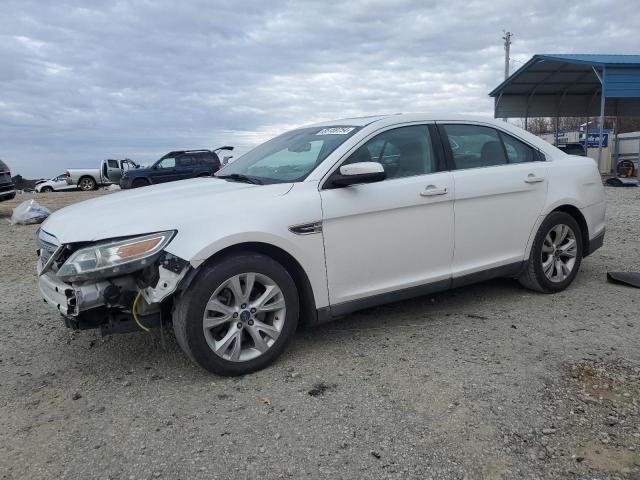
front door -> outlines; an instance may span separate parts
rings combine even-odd
[[[546,200],[548,167],[543,155],[530,145],[506,133],[487,126],[471,124],[447,124],[439,127],[454,168],[453,174],[455,186],[455,253],[452,267],[455,286],[457,278],[483,270],[513,267],[515,272],[523,260],[528,241]]]
[[[111,183],[118,184],[122,176],[122,170],[121,166],[120,161],[114,159],[106,160],[107,170],[107,175],[106,173],[107,180]]]
[[[373,137],[360,147],[342,164],[376,160],[384,166],[388,179],[375,183],[355,185],[342,188],[322,189],[323,228],[329,295],[332,310],[337,313],[347,305],[365,301],[364,306],[392,300],[404,292],[419,293],[425,284],[446,286],[450,280],[454,230],[453,207],[453,180],[451,172],[442,171],[440,150],[434,147],[430,130],[427,125],[414,125],[390,129]]]
[[[153,184],[166,182],[173,181],[178,179],[176,164],[176,159],[173,157],[166,157],[160,161],[155,164],[153,168],[152,179]]]

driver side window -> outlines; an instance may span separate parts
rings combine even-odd
[[[376,162],[382,165],[388,179],[399,178],[431,173],[436,171],[436,163],[430,135],[426,126],[417,126],[401,127],[383,132],[367,142],[356,150],[343,164],[349,164],[361,162]]]
[[[169,157],[162,160],[157,164],[158,168],[165,169],[171,168],[175,168],[176,164],[175,158],[171,157]]]

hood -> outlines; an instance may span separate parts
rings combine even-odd
[[[179,230],[182,223],[191,222],[195,219],[202,222],[215,221],[219,218],[221,209],[236,209],[241,212],[249,208],[254,209],[267,199],[284,195],[291,189],[292,184],[256,185],[229,181],[208,177],[167,183],[114,193],[75,204],[54,212],[42,225],[42,230],[56,237],[61,244],[91,241],[170,230]]]

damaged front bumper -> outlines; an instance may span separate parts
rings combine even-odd
[[[158,326],[162,323],[163,302],[176,292],[181,281],[190,270],[189,263],[175,256],[163,252],[153,264],[140,271],[117,277],[68,283],[64,282],[57,277],[55,261],[56,252],[41,252],[37,267],[39,290],[46,303],[50,305],[64,316],[66,326],[75,329],[100,329],[103,334],[137,331],[141,322],[147,328]],[[139,322],[134,321],[132,309],[135,297],[139,291],[142,297],[137,304],[136,312]]]

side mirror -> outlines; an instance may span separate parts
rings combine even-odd
[[[338,173],[334,173],[331,180],[332,186],[342,187],[357,184],[378,182],[386,179],[386,173],[382,165],[376,162],[358,162],[341,166]]]

